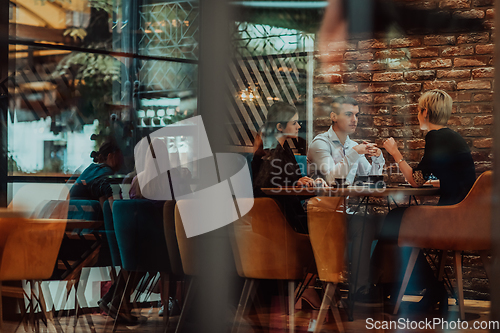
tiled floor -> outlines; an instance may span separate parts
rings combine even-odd
[[[488,321],[490,305],[488,301],[466,301],[466,323],[461,323],[461,329],[456,329],[458,314],[458,306],[454,305],[454,300],[450,299],[450,309],[448,315],[448,329],[444,326],[438,325],[433,329],[426,328],[420,329],[413,329],[400,326],[403,324],[418,325],[419,322],[430,322],[439,320],[438,314],[409,314],[407,310],[410,301],[418,301],[419,297],[406,297],[398,317],[384,313],[382,304],[358,304],[355,309],[354,321],[348,322],[345,312],[341,309],[343,324],[346,332],[362,332],[366,331],[387,332],[487,332],[487,329],[474,329],[474,325],[483,321]],[[285,332],[283,328],[287,317],[271,307],[262,309],[257,313],[246,316],[241,323],[240,332],[244,333],[277,332]],[[94,323],[96,332],[111,332],[113,322],[106,316],[99,314],[93,314],[79,319],[78,323],[74,326],[74,317],[60,317],[61,331],[78,333],[92,332],[90,323]],[[139,325],[135,326],[117,325],[117,332],[123,333],[139,332],[143,333],[164,332],[163,319],[158,316],[158,308],[150,309],[133,310],[142,316],[144,321]],[[307,332],[311,317],[316,314],[311,310],[304,310],[297,313],[296,322],[296,332]],[[322,332],[339,332],[330,312],[328,322],[323,325]],[[15,331],[17,323],[5,321],[2,332],[10,333]],[[51,321],[47,327],[40,322],[40,332],[58,332]],[[389,325],[389,321],[395,321],[400,325],[399,329],[384,329],[382,325]],[[173,317],[169,326],[169,332],[174,332],[178,317]],[[184,331],[200,333],[192,329],[193,325],[187,320]],[[15,332],[31,332],[31,328],[26,329],[22,326]],[[374,328],[378,324],[380,329],[369,329],[370,327]],[[467,325],[469,329],[462,329]],[[232,319],[228,318],[228,322]]]

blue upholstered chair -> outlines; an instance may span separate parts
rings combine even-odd
[[[140,199],[136,200],[114,200],[112,213],[114,229],[123,269],[127,271],[154,272],[161,272],[171,274],[171,270],[167,246],[166,245],[163,222],[163,202]],[[163,281],[164,288],[168,288],[167,281]]]
[[[122,266],[121,258],[115,233],[112,212],[108,201],[106,200],[103,206],[103,213],[105,229],[104,233],[108,244],[113,266]]]

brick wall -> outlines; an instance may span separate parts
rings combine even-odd
[[[494,13],[493,0],[452,0],[432,1],[405,1],[436,10],[448,11],[456,17],[483,19],[484,30],[476,32],[457,32],[425,34],[412,34],[393,36],[379,34],[375,36],[359,35],[350,36],[346,50],[337,58],[338,62],[316,71],[315,98],[315,115],[314,130],[316,134],[327,130],[331,123],[328,117],[331,110],[331,101],[335,95],[344,94],[354,97],[359,103],[361,113],[357,130],[353,138],[368,139],[381,145],[384,139],[392,136],[396,139],[405,158],[413,167],[423,155],[425,133],[419,130],[417,115],[417,100],[423,92],[437,88],[447,91],[454,100],[452,115],[447,125],[462,135],[470,146],[478,174],[490,169],[492,164],[493,81],[494,73],[493,62],[494,42],[493,17]],[[482,266],[477,256],[471,255],[464,260],[464,271],[466,295],[471,298],[488,298],[488,287]],[[393,174],[388,180],[401,183],[404,179],[401,174]],[[388,164],[395,161],[384,151]]]

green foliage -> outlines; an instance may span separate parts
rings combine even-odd
[[[89,0],[89,6],[94,8],[106,11],[108,14],[112,14],[113,10],[113,2],[109,0]]]

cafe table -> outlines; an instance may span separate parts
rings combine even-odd
[[[416,197],[425,196],[434,196],[440,193],[438,187],[427,186],[416,188],[405,185],[401,186],[390,186],[377,188],[372,186],[359,186],[335,187],[293,187],[263,188],[261,189],[267,196],[299,196],[304,198],[317,196],[344,197],[344,213],[347,206],[346,201],[348,197],[358,197],[362,198],[356,206],[354,210],[349,212],[351,216],[357,213],[360,207],[365,204],[365,217],[367,211],[370,198],[379,198],[384,197],[391,198],[396,203],[395,198],[401,198],[406,196],[410,197],[409,204],[411,204],[411,198],[415,198],[415,203],[418,204]],[[355,291],[357,288],[357,276],[352,279],[354,282],[349,289],[347,310],[349,320],[353,321],[353,312],[355,301]],[[361,244],[363,243],[364,229],[366,220],[364,220],[361,240]],[[357,263],[360,262],[358,257]],[[359,268],[355,272],[359,272]]]

